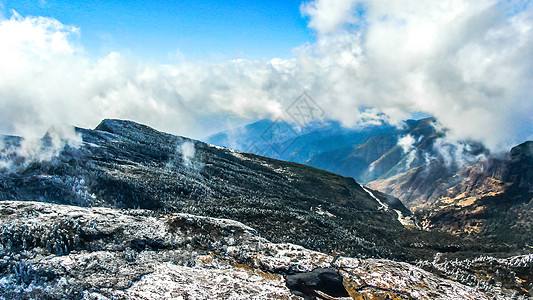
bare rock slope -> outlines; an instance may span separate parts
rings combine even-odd
[[[412,209],[418,212],[417,216],[425,228],[432,230],[439,230],[462,236],[468,236],[494,244],[513,245],[517,249],[530,249],[533,244],[533,177],[533,142],[529,141],[515,147],[508,153],[490,156],[467,165],[455,172],[450,172],[446,166],[438,162],[419,167],[387,179],[371,182],[369,186],[400,198]]]

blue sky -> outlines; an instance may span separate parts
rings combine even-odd
[[[159,1],[119,0],[115,1],[91,0],[37,0],[0,0],[3,5],[4,13],[9,17],[12,9],[23,16],[42,16],[56,19],[64,24],[76,26],[80,29],[80,41],[85,50],[92,56],[99,56],[112,51],[117,51],[138,59],[163,63],[173,63],[180,59],[180,51],[188,61],[204,60],[217,62],[235,58],[256,59],[279,57],[284,58],[291,57],[291,49],[314,40],[313,32],[307,28],[307,20],[301,16],[300,9],[301,2],[297,0],[251,1],[206,0],[196,1]]]

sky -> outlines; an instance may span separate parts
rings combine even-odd
[[[300,14],[300,2],[293,0],[261,1],[229,1],[225,0],[185,1],[140,1],[136,0],[98,1],[16,0],[3,0],[4,12],[9,16],[11,9],[23,16],[41,16],[55,19],[66,25],[76,26],[80,30],[79,41],[90,56],[104,55],[111,51],[118,51],[132,58],[161,63],[175,63],[184,59],[195,61],[220,61],[239,58],[256,59],[279,57],[289,58],[294,47],[313,40],[313,34]]]
[[[71,125],[94,128],[102,118],[131,119],[171,133],[197,138],[260,118],[287,118],[286,108],[303,92],[307,92],[324,111],[326,118],[337,120],[348,127],[380,121],[396,124],[414,115],[433,115],[447,128],[451,139],[473,139],[481,141],[494,150],[503,150],[533,137],[533,1],[515,0],[452,0],[430,1],[398,0],[393,2],[382,0],[238,1],[64,1],[0,1],[0,133],[35,137],[43,134],[50,126]]]

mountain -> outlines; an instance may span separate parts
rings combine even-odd
[[[481,157],[474,163],[467,164],[462,168],[450,169],[442,161],[434,160],[430,164],[418,167],[384,180],[379,180],[369,183],[370,187],[383,191],[403,200],[406,205],[416,211],[419,219],[425,228],[435,229],[465,236],[488,239],[492,243],[515,243],[527,248],[533,245],[533,167],[533,142],[529,141],[515,147],[508,153]]]
[[[408,170],[425,164],[428,160],[450,156],[459,155],[467,159],[471,159],[482,153],[488,152],[481,144],[470,141],[459,142],[460,149],[443,141],[446,131],[438,129],[438,123],[433,117],[419,120],[407,120],[400,128],[385,124],[353,128],[346,128],[334,121],[317,122],[311,123],[302,128],[288,123],[277,121],[262,120],[255,123],[211,136],[206,140],[212,144],[275,158],[304,164],[336,173],[345,176],[354,178],[358,181],[365,183],[379,179],[385,179]]]
[[[421,258],[430,258],[438,251],[444,251],[454,255],[458,252],[484,248],[472,241],[461,241],[447,234],[432,233],[416,229],[410,217],[410,211],[397,199],[361,186],[353,179],[306,166],[234,151],[157,131],[147,126],[128,121],[116,120],[104,120],[93,130],[76,128],[80,141],[78,146],[70,146],[67,142],[62,150],[48,160],[38,160],[15,153],[11,160],[14,164],[0,174],[0,199],[14,201],[36,201],[83,206],[97,206],[123,209],[138,208],[167,213],[183,213],[236,220],[254,228],[264,237],[276,243],[288,242],[304,246],[312,250],[327,252],[337,252],[356,257],[381,257],[411,261]],[[485,245],[493,251],[510,251],[505,247]],[[22,141],[10,138],[14,147]],[[45,136],[43,145],[54,144],[45,142],[52,134]]]
[[[278,159],[311,165],[309,161],[321,154],[330,151],[344,148],[363,143],[374,135],[394,132],[394,127],[384,124],[352,129],[343,127],[338,121],[313,122],[308,124],[303,128],[294,124],[280,121],[261,120],[251,124],[216,134],[207,138],[207,142],[216,145]],[[340,170],[333,170],[334,166],[330,166],[327,162],[323,162],[326,166],[325,170],[336,171]],[[342,171],[337,174],[349,175]],[[329,162],[335,164],[334,160]]]
[[[357,178],[363,182],[367,182],[381,178],[387,178],[405,170],[424,164],[427,156],[433,156],[438,155],[433,147],[434,143],[445,134],[436,130],[436,121],[433,117],[419,120],[409,120],[405,122],[404,126],[400,128],[396,128],[391,131],[374,133],[364,143],[356,144],[346,147],[325,152],[315,157],[309,161],[309,164],[320,168],[329,165],[333,166],[340,174]],[[402,140],[408,140],[404,146]]]
[[[531,188],[533,184],[531,156],[531,141],[513,148],[509,153],[491,153],[480,143],[473,141],[448,142],[445,129],[441,129],[434,118],[406,121],[404,126],[397,128],[386,125],[371,126],[364,129],[345,129],[336,122],[307,125],[291,145],[308,145],[297,148],[293,146],[289,147],[283,158],[290,159],[346,176],[353,177],[372,188],[399,199],[411,210],[416,212],[414,219],[426,230],[447,232],[454,235],[467,236],[478,240],[485,244],[517,245],[520,249],[527,249],[533,245],[531,225],[533,221],[531,198]],[[240,132],[234,132],[233,137],[251,141],[256,140],[259,131],[276,122],[260,122],[249,125]],[[300,156],[297,149],[314,149]],[[218,136],[218,142],[225,142],[219,137],[230,136],[226,133]],[[314,145],[327,145],[319,149]]]
[[[42,139],[34,141],[10,136],[2,137],[0,156],[0,295],[7,298],[127,299],[132,298],[162,299],[169,298],[299,298],[310,299],[330,297],[420,299],[470,297],[474,299],[503,299],[514,294],[524,298],[529,296],[532,285],[531,259],[522,242],[497,243],[490,239],[480,240],[473,236],[459,236],[426,226],[423,231],[414,218],[427,222],[424,216],[414,215],[396,198],[359,184],[354,179],[303,165],[236,151],[161,132],[147,126],[124,120],[104,120],[94,130],[77,128],[72,136],[63,136],[51,129]],[[525,166],[519,175],[504,175],[522,188],[529,189],[530,168]],[[510,156],[517,167],[530,158],[529,145],[512,150]]]
[[[2,245],[0,264],[0,297],[7,299],[506,299],[511,296],[524,298],[531,286],[531,273],[533,265],[533,256],[517,257],[507,260],[480,260],[467,264],[455,260],[451,266],[428,262],[426,268],[432,268],[443,274],[469,275],[482,281],[483,275],[494,274],[492,284],[473,287],[431,273],[411,264],[381,259],[358,259],[312,251],[293,244],[277,244],[260,237],[254,229],[236,221],[183,214],[161,214],[146,210],[120,210],[105,208],[86,208],[38,202],[2,201],[0,205],[0,241]],[[491,264],[491,271],[499,270],[497,274],[476,270],[479,265]],[[508,282],[510,273],[514,281]]]

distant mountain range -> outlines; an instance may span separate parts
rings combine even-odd
[[[400,127],[383,124],[352,128],[346,128],[336,121],[315,122],[301,128],[294,124],[276,121],[262,120],[242,127],[216,134],[207,138],[207,143],[278,159],[300,163],[326,170],[345,176],[354,178],[358,181],[364,183],[379,179],[383,179],[426,164],[432,159],[448,159],[450,167],[457,163],[454,159],[459,156],[463,159],[474,160],[476,156],[489,152],[479,143],[467,141],[461,143],[462,149],[444,141],[445,131],[440,129],[435,118],[426,118],[418,120],[408,120]]]

